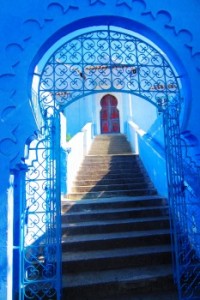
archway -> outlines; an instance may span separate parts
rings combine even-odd
[[[126,33],[121,29],[108,26],[89,30],[85,33],[69,39],[61,46],[53,52],[39,74],[40,78],[38,88],[39,108],[42,118],[41,135],[34,147],[29,146],[29,152],[33,150],[36,154],[30,164],[30,170],[26,175],[27,191],[26,195],[23,233],[22,256],[23,265],[21,277],[23,281],[22,297],[29,297],[33,296],[38,300],[42,293],[49,299],[60,296],[60,272],[59,263],[61,259],[60,250],[60,221],[59,214],[60,210],[58,181],[59,181],[59,115],[66,106],[86,95],[102,92],[125,92],[142,97],[157,107],[164,116],[163,120],[168,162],[169,180],[172,188],[172,195],[175,194],[173,189],[179,189],[183,178],[181,166],[179,117],[181,104],[180,97],[180,84],[173,68],[163,53],[144,38],[139,37],[133,33]],[[175,157],[178,165],[174,165],[173,157]],[[27,242],[31,233],[31,241]]]
[[[117,100],[114,96],[107,94],[101,100],[101,108],[102,106],[100,113],[101,129],[101,133],[120,133],[120,126],[119,115],[119,111],[117,108],[118,101]]]

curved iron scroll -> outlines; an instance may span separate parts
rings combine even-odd
[[[44,111],[46,107],[54,103],[57,107],[61,106],[65,106],[82,97],[100,91],[126,92],[138,95],[157,105],[166,105],[166,99],[170,102],[179,97],[179,84],[172,68],[165,57],[154,47],[147,42],[129,34],[118,32],[109,28],[106,30],[101,30],[84,34],[70,40],[63,45],[53,53],[47,62],[41,74],[39,87],[40,103],[41,110]]]
[[[200,240],[199,236],[200,228],[199,215],[200,211],[199,200],[199,178],[199,168],[183,150],[185,147],[181,138],[179,122],[180,106],[177,102],[167,108],[163,115],[163,122],[166,141],[166,155],[168,171],[169,203],[171,219],[171,227],[173,248],[174,270],[175,279],[178,286],[179,298],[181,300],[200,299]]]
[[[68,41],[53,53],[45,65],[41,74],[38,92],[41,113],[45,116],[45,111],[50,108],[59,109],[68,105],[81,97],[100,92],[125,92],[137,95],[144,98],[156,106],[159,112],[163,114],[163,123],[166,151],[170,209],[171,217],[172,238],[174,249],[174,272],[179,292],[179,299],[199,299],[200,295],[199,260],[199,245],[194,234],[195,228],[194,222],[197,218],[187,218],[191,214],[198,214],[199,210],[194,211],[197,206],[187,197],[188,190],[185,186],[185,173],[182,155],[182,148],[180,136],[180,127],[179,122],[181,106],[180,84],[174,71],[167,59],[158,49],[146,41],[130,34],[119,32],[109,27],[105,30],[100,30],[82,34]],[[192,225],[192,230],[188,227]]]
[[[60,263],[61,259],[60,224],[60,216],[59,169],[59,142],[59,115],[46,117],[44,126],[39,133],[38,138],[29,145],[29,155],[26,161],[29,170],[26,174],[25,185],[25,195],[21,210],[21,271],[23,269],[21,281],[20,299],[26,300],[31,299],[37,300],[38,299],[60,299],[61,287],[61,267]]]

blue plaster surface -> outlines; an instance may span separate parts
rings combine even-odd
[[[168,196],[167,178],[166,169],[166,165],[164,148],[162,147],[160,143],[156,143],[155,139],[153,144],[152,142],[151,144],[151,140],[152,139],[147,136],[142,136],[144,137],[139,136],[138,139],[138,144],[140,157],[146,170],[154,185],[159,195],[160,195],[167,198]]]
[[[165,52],[181,77],[182,85],[183,108],[181,130],[189,130],[198,142],[200,138],[200,128],[197,121],[200,115],[199,92],[200,68],[200,37],[199,33],[200,27],[199,19],[200,11],[200,2],[196,0],[164,0],[160,1],[146,0],[57,0],[26,0],[8,0],[1,3],[0,18],[0,36],[1,42],[0,55],[1,59],[0,70],[0,174],[1,191],[0,212],[2,217],[0,221],[1,246],[0,270],[0,291],[2,299],[6,299],[7,273],[6,236],[7,220],[6,214],[7,208],[7,200],[6,191],[8,186],[9,170],[19,163],[24,154],[24,144],[26,140],[37,128],[32,113],[30,102],[32,76],[34,68],[45,52],[60,38],[66,34],[82,27],[111,24],[139,32],[150,39]],[[196,154],[200,153],[197,147]]]
[[[83,128],[86,123],[92,122],[92,113],[93,115],[92,108],[92,104],[93,100],[92,97],[85,97],[73,103],[65,109],[65,113],[67,121],[67,133],[72,137],[79,132]]]

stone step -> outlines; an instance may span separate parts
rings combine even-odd
[[[127,139],[122,138],[118,137],[119,138],[115,137],[114,137],[110,139],[102,139],[94,138],[94,143],[92,145],[94,148],[97,144],[98,145],[113,147],[116,145],[118,145],[120,147],[125,147],[131,149],[129,142],[128,143]]]
[[[98,140],[110,140],[123,139],[127,140],[126,135],[121,133],[115,133],[111,134],[102,134],[95,136],[95,139]]]
[[[119,191],[125,190],[142,189],[146,190],[144,189],[152,188],[153,190],[153,185],[151,185],[145,182],[133,183],[120,183],[120,181],[116,184],[108,184],[106,185],[101,183],[101,180],[96,183],[97,184],[87,186],[83,186],[77,185],[71,187],[71,193],[84,193],[91,192],[110,191],[116,191],[121,190]]]
[[[142,166],[140,163],[140,165],[134,161],[115,162],[104,162],[96,161],[90,162],[84,161],[82,164],[80,169],[86,168],[90,167],[96,169],[96,168],[112,170],[113,169],[126,169],[124,168],[131,169],[140,170]]]
[[[156,245],[154,246],[140,247],[122,248],[91,251],[64,252],[62,260],[63,262],[63,270],[70,272],[75,272],[105,270],[111,269],[122,268],[126,268],[142,266],[146,266],[158,264],[167,264],[171,263],[171,249],[170,245]]]
[[[89,155],[94,155],[113,154],[120,154],[127,153],[125,154],[132,153],[132,150],[130,145],[126,138],[126,137],[127,136],[119,134],[121,135],[100,136],[96,136],[91,146],[91,148],[89,152]]]
[[[131,148],[124,135],[118,134],[116,135],[103,135],[96,137],[90,151],[90,155],[86,156],[74,182],[72,192],[62,200],[62,254],[63,262],[62,266],[63,274],[63,299],[84,300],[162,300],[160,294],[173,296],[164,300],[178,300],[174,287],[172,278],[169,215],[166,199],[158,196],[138,156],[131,153]],[[127,151],[123,156],[122,151]]]
[[[104,149],[97,147],[97,149],[91,149],[89,153],[91,155],[107,155],[111,154],[113,155],[125,153],[126,154],[132,153],[130,149],[130,152],[129,150],[124,148],[125,149],[120,149],[119,151],[118,146],[115,146],[115,147],[108,150],[106,149]]]
[[[112,147],[112,146],[117,145],[130,147],[130,144],[128,143],[126,138],[114,137],[110,139],[99,139],[95,137],[94,140],[96,142],[92,144],[94,145],[98,145],[96,144],[104,145],[108,145]]]
[[[96,180],[97,179],[117,179],[117,178],[126,180],[126,178],[129,179],[141,178],[142,179],[148,180],[150,179],[146,177],[144,173],[132,170],[126,170],[126,173],[123,169],[123,171],[118,170],[116,173],[116,171],[112,171],[102,170],[103,171],[98,170],[94,172],[92,169],[86,169],[85,171],[77,174],[76,179],[77,180],[84,179],[91,179],[91,178]]]
[[[129,145],[129,141],[128,143],[126,135],[122,134],[112,134],[108,135],[98,135],[94,137],[95,144],[98,143],[108,143],[112,145],[113,144],[117,143],[121,143]]]
[[[128,145],[124,145],[123,142],[116,142],[111,144],[110,142],[103,142],[105,143],[99,142],[95,142],[95,145],[91,145],[90,152],[89,150],[89,155],[94,155],[99,152],[102,153],[100,154],[101,156],[103,152],[104,153],[115,154],[120,154],[127,153],[125,154],[132,153],[131,147]]]
[[[126,148],[131,151],[131,147],[129,143],[128,144],[127,140],[123,139],[111,140],[113,141],[107,140],[99,140],[95,138],[94,141],[94,142],[91,147],[92,148],[90,149],[95,148],[98,146],[109,148],[109,149],[118,146],[119,149],[124,148]],[[123,153],[122,151],[121,153]]]
[[[122,183],[124,184],[128,183],[127,184],[133,183],[132,184],[144,182],[148,184],[151,184],[150,180],[145,180],[147,179],[143,176],[139,176],[135,177],[133,176],[128,178],[124,176],[119,176],[115,178],[107,176],[105,177],[107,178],[101,177],[100,179],[97,175],[95,179],[90,177],[85,179],[82,178],[86,176],[79,176],[81,179],[73,181],[73,185],[78,186],[87,186],[91,185],[93,186],[97,184],[100,181],[102,185],[110,185]]]
[[[110,162],[114,163],[123,162],[127,162],[131,160],[133,161],[140,162],[139,157],[138,155],[131,153],[127,154],[123,154],[113,155],[86,155],[84,159],[84,161],[89,162]]]
[[[178,293],[176,290],[175,286],[172,283],[172,287],[170,286],[168,290],[164,290],[164,292],[161,290],[159,290],[159,286],[157,291],[148,291],[147,289],[147,293],[146,295],[145,288],[141,289],[141,291],[137,293],[135,292],[137,291],[126,290],[126,294],[118,292],[117,295],[109,295],[108,297],[105,295],[97,297],[95,297],[95,300],[178,300]],[[90,300],[87,296],[87,298],[81,298],[84,300]]]
[[[73,222],[101,220],[111,220],[115,219],[115,220],[127,218],[133,219],[134,218],[156,216],[166,215],[167,211],[165,206],[157,206],[152,206],[145,207],[117,208],[95,209],[86,209],[82,211],[69,211],[65,214],[62,214],[62,221],[65,222]]]
[[[104,190],[97,192],[77,193],[69,193],[67,196],[68,199],[76,200],[83,199],[94,199],[105,198],[121,196],[138,196],[149,195],[153,195],[157,194],[156,190],[153,188],[151,189],[139,189],[125,190],[121,190],[113,191],[115,190],[109,191],[102,191]]]
[[[95,221],[81,222],[62,224],[62,235],[67,236],[85,234],[105,233],[120,232],[152,230],[157,228],[162,229],[169,229],[169,221],[168,216],[159,216],[161,217],[156,217],[136,218],[132,219],[108,220]]]
[[[152,195],[154,196],[146,196],[130,197],[126,196],[118,197],[95,199],[86,199],[78,201],[69,200],[65,198],[62,201],[62,211],[65,212],[69,210],[72,212],[75,211],[83,211],[88,210],[97,209],[126,208],[134,208],[138,207],[143,208],[147,206],[163,206],[167,208],[167,200],[164,198],[157,195]]]
[[[81,272],[77,274],[73,273],[63,276],[63,292],[65,297],[68,297],[74,300],[78,299],[85,300],[83,299],[93,300],[99,297],[105,297],[112,296],[124,293],[141,294],[145,288],[147,294],[158,290],[167,291],[173,287],[172,272],[171,265],[156,265],[151,266],[135,268],[131,268],[110,270],[93,272]]]
[[[91,173],[89,174],[102,173],[107,174],[111,172],[114,173],[122,173],[124,174],[131,173],[141,174],[145,171],[140,168],[141,167],[131,165],[131,164],[120,166],[116,165],[118,164],[111,166],[105,166],[101,164],[98,165],[100,166],[94,166],[89,164],[86,166],[82,165],[79,170],[79,174],[85,174]]]
[[[140,290],[140,292],[136,294],[135,291],[133,294],[131,291],[127,294],[118,293],[118,294],[113,296],[111,295],[107,297],[105,294],[103,297],[95,297],[95,300],[178,300],[178,294],[175,288],[175,286],[171,286],[173,287],[169,290],[164,291],[164,293],[160,291],[155,292],[147,291],[147,295],[145,292],[145,290],[144,288]],[[86,299],[86,298],[84,299],[83,297],[83,300],[87,300]],[[87,298],[88,300],[90,300],[91,299]]]
[[[156,230],[123,232],[99,234],[89,234],[69,236],[62,235],[62,246],[63,252],[67,251],[98,250],[112,249],[117,248],[137,246],[141,246],[160,245],[170,243],[170,229],[154,229]]]

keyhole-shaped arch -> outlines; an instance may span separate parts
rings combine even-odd
[[[81,98],[94,93],[107,92],[124,92],[136,95],[143,98],[157,106],[161,110],[170,104],[175,102],[179,107],[180,91],[180,84],[173,68],[166,57],[161,50],[144,38],[139,37],[133,33],[132,34],[124,32],[115,27],[108,26],[104,26],[104,28],[87,30],[88,32],[81,34],[68,40],[54,51],[46,62],[41,72],[38,90],[40,107],[42,114],[45,114],[45,110],[50,106],[57,108],[64,107]]]
[[[100,102],[101,106],[100,116],[101,128],[101,133],[120,133],[120,126],[119,111],[117,107],[118,103],[117,98],[114,96],[110,94],[106,94],[101,100]]]
[[[184,202],[183,195],[177,194],[177,190],[181,190],[181,185],[184,180],[183,176],[179,122],[181,103],[179,77],[165,55],[154,45],[145,39],[110,26],[101,27],[100,29],[96,28],[76,36],[69,39],[55,50],[49,57],[44,66],[39,73],[38,96],[38,101],[40,112],[44,122],[44,136],[46,137],[45,154],[49,154],[49,163],[45,158],[46,166],[46,174],[51,174],[51,178],[57,178],[56,174],[59,174],[59,151],[56,147],[55,141],[59,141],[59,126],[57,123],[59,112],[76,100],[95,93],[112,93],[117,92],[133,94],[145,99],[157,107],[159,112],[163,114],[163,124],[166,149],[167,170],[170,189],[170,202],[173,203],[175,213],[179,213],[176,203]],[[59,216],[59,196],[50,198],[52,202],[50,207],[54,208],[52,212],[53,216]],[[59,294],[59,288],[60,278],[55,278],[55,272],[51,272],[51,276],[54,277],[52,281],[54,285],[58,284],[56,292]],[[50,191],[54,191],[56,196],[57,187],[56,183],[51,180],[54,184]],[[54,263],[55,267],[61,258],[54,255]],[[24,293],[27,290],[32,293],[32,286],[25,285]],[[48,243],[45,249],[52,251],[52,245]],[[56,244],[54,254],[58,250],[60,244]],[[44,206],[44,214],[49,216],[49,213]],[[36,277],[35,282],[40,288],[41,278],[38,283]],[[57,228],[59,227],[60,221],[57,217]],[[56,170],[57,173],[52,175],[52,170]],[[44,185],[46,194],[48,186]],[[27,274],[24,268],[24,277]],[[56,239],[59,241],[59,234]],[[38,148],[34,150],[38,153]],[[47,182],[46,177],[43,181]],[[46,203],[48,199],[43,200]],[[24,226],[24,235],[26,234]],[[51,263],[52,257],[49,257]],[[44,282],[48,281],[44,278]]]

